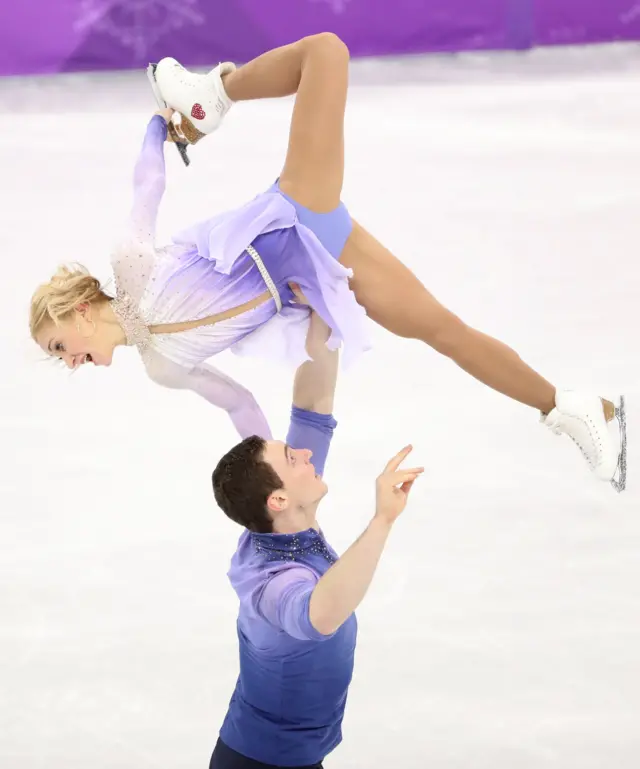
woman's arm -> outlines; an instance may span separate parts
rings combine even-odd
[[[272,440],[272,434],[265,416],[251,392],[231,378],[209,364],[201,364],[189,369],[163,358],[158,358],[147,366],[147,372],[152,380],[168,388],[190,390],[205,398],[209,403],[225,410],[242,439],[256,434],[266,440]]]
[[[156,113],[148,124],[142,147],[134,168],[134,183],[133,206],[125,232],[112,252],[111,263],[119,290],[124,291],[135,299],[139,300],[154,267],[156,257],[155,246],[155,235],[158,210],[166,185],[165,172],[164,143],[167,136],[167,123],[163,115]]]
[[[134,169],[134,186],[133,205],[130,217],[130,235],[135,239],[154,243],[157,217],[161,200],[166,188],[166,182],[164,144],[167,138],[167,121],[163,114],[156,113],[151,119],[147,127],[141,150]]]

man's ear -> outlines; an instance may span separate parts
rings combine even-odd
[[[279,490],[272,492],[267,499],[267,508],[272,516],[276,516],[288,509],[290,501],[286,491],[283,489],[279,489]]]

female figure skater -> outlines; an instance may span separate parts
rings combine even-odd
[[[341,39],[326,32],[268,52],[238,69],[228,62],[203,75],[188,72],[172,59],[163,59],[154,70],[154,91],[169,108],[154,115],[149,123],[134,177],[134,200],[130,231],[111,258],[117,290],[112,299],[83,268],[64,268],[33,294],[30,321],[31,335],[44,350],[74,368],[87,362],[108,366],[118,345],[137,346],[152,380],[167,387],[193,390],[228,412],[242,438],[254,433],[270,439],[270,429],[252,394],[204,361],[222,350],[282,356],[297,365],[303,360],[309,309],[295,304],[297,290],[332,330],[329,347],[341,346],[347,364],[369,347],[364,326],[366,315],[397,336],[420,340],[442,353],[484,384],[541,412],[541,420],[556,433],[565,433],[578,445],[596,476],[623,490],[626,471],[623,399],[618,408],[595,395],[557,390],[504,344],[472,328],[434,299],[417,278],[350,216],[341,201],[344,165],[343,124],[347,91],[349,52]],[[277,183],[242,207],[207,220],[174,237],[174,244],[156,251],[154,235],[158,207],[165,188],[164,144],[174,110],[182,115],[184,131],[193,143],[217,129],[227,111],[237,101],[292,95],[296,96],[285,163]]]

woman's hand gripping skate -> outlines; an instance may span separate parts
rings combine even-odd
[[[185,145],[189,144],[188,139],[183,134],[179,123],[175,123],[173,119],[174,115],[177,114],[173,108],[168,107],[157,111],[154,114],[162,117],[166,122],[168,129],[167,137],[166,141],[170,143],[183,144]]]
[[[193,145],[200,141],[204,136],[193,124],[188,118],[169,107],[158,111],[154,114],[161,115],[165,120],[168,127],[168,132],[167,141],[178,144],[187,145]],[[177,114],[180,118],[179,123],[173,120]]]

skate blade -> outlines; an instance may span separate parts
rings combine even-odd
[[[176,147],[185,166],[189,166],[191,161],[187,153],[188,144],[181,140],[172,122],[168,122],[168,131],[171,136],[172,142]],[[149,81],[157,104],[160,109],[168,108],[167,104],[163,99],[159,90],[155,77],[155,72],[158,64],[150,63],[147,68],[147,76]]]
[[[618,469],[617,467],[618,478],[610,480],[612,487],[619,493],[623,492],[626,488],[627,470],[627,441],[625,397],[622,395],[620,398],[620,404],[615,410],[615,415],[618,420],[620,429],[620,452],[618,460]]]

